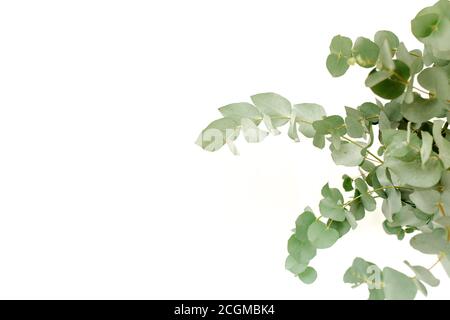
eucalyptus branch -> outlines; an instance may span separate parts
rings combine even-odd
[[[415,190],[412,188],[400,186],[391,186],[387,185],[389,186],[385,186],[374,189],[367,192],[365,194],[371,195],[372,194],[379,191],[383,191],[387,189],[409,190]],[[351,200],[343,204],[343,207],[346,207],[350,205],[354,202],[362,198],[363,194],[359,194],[361,195],[357,196]]]
[[[386,219],[382,228],[402,241],[407,233],[414,233],[410,240],[411,246],[422,253],[439,255],[439,260],[429,268],[407,264],[416,275],[411,277],[387,266],[382,271],[373,263],[357,257],[344,276],[344,282],[357,286],[367,283],[371,299],[414,299],[418,291],[426,294],[424,283],[435,287],[440,283],[430,272],[440,262],[450,276],[450,260],[441,252],[450,252],[450,223],[446,214],[450,211],[450,150],[448,123],[450,118],[449,95],[450,55],[448,49],[448,38],[450,22],[450,0],[439,0],[435,5],[420,11],[411,23],[411,31],[427,50],[423,54],[418,50],[409,50],[392,31],[382,30],[377,32],[372,39],[360,37],[355,40],[337,34],[331,41],[325,66],[333,77],[343,76],[352,65],[370,69],[364,84],[378,97],[388,102],[364,102],[358,106],[345,108],[346,116],[328,115],[323,107],[314,103],[293,104],[283,96],[270,92],[253,95],[250,102],[235,103],[219,108],[222,117],[210,123],[200,134],[197,144],[207,151],[217,151],[226,144],[237,155],[235,141],[241,133],[248,143],[262,142],[269,134],[278,135],[283,126],[288,127],[287,134],[295,142],[301,141],[300,135],[312,140],[313,145],[320,149],[328,146],[333,160],[337,165],[358,168],[361,176],[353,179],[344,174],[342,186],[346,192],[354,192],[353,198],[345,202],[341,191],[326,184],[321,190],[322,198],[318,204],[319,215],[308,206],[296,220],[294,234],[289,238],[286,268],[306,284],[314,282],[318,273],[309,265],[319,250],[329,248],[358,224],[368,212],[375,211],[379,205],[375,199],[382,196],[381,210]],[[369,150],[376,139],[374,131],[377,125],[379,129],[378,138],[380,145],[378,155]]]

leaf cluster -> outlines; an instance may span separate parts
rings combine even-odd
[[[448,127],[450,116],[450,1],[440,0],[434,5],[421,10],[411,22],[412,33],[423,45],[423,50],[409,50],[393,32],[385,30],[379,31],[371,38],[359,37],[355,41],[339,34],[332,39],[326,64],[327,69],[333,77],[343,76],[353,65],[368,69],[365,85],[377,96],[373,102],[368,101],[354,107],[345,106],[345,116],[327,115],[323,107],[314,103],[294,104],[281,95],[270,92],[253,95],[250,102],[233,103],[218,109],[223,117],[207,125],[196,142],[206,151],[216,151],[226,144],[234,154],[238,154],[234,141],[242,134],[248,143],[259,143],[270,135],[279,135],[281,127],[286,127],[288,136],[296,143],[304,138],[312,140],[313,145],[320,149],[328,148],[336,165],[358,168],[359,176],[343,175],[342,190],[330,187],[328,183],[322,188],[317,214],[309,207],[297,218],[294,231],[288,242],[288,254],[285,267],[307,285],[314,282],[318,274],[310,264],[318,251],[331,247],[351,230],[357,228],[359,221],[379,207],[385,219],[382,226],[386,233],[402,241],[409,233],[410,245],[424,254],[437,256],[437,262],[429,268],[406,263],[410,276],[388,267],[381,270],[373,263],[357,257],[344,276],[344,282],[358,286],[364,283],[369,287],[369,299],[413,299],[418,291],[427,294],[426,285],[433,287],[440,283],[431,272],[432,267],[440,263],[450,277],[450,131]]]

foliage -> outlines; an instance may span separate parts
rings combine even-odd
[[[275,93],[261,93],[251,97],[252,103],[236,103],[219,108],[224,118],[212,122],[202,133],[197,142],[205,150],[214,151],[226,144],[237,154],[234,142],[241,132],[247,141],[253,143],[260,142],[270,133],[278,136],[280,127],[288,125],[288,137],[297,142],[300,134],[312,140],[314,146],[323,149],[328,144],[332,158],[338,166],[359,167],[360,177],[343,176],[343,192],[326,184],[321,191],[322,199],[319,204],[320,216],[309,207],[298,217],[294,231],[288,242],[288,254],[285,267],[306,284],[314,282],[318,273],[309,265],[319,250],[329,248],[358,224],[365,214],[376,210],[378,197],[385,220],[383,227],[387,233],[403,240],[406,234],[411,234],[410,245],[422,253],[439,257],[437,263],[429,268],[406,263],[410,276],[388,267],[381,270],[374,264],[357,257],[344,276],[344,281],[357,286],[367,284],[370,299],[413,299],[418,291],[427,294],[426,284],[433,287],[440,283],[430,271],[436,265],[441,264],[450,277],[450,131],[448,127],[450,115],[450,1],[441,0],[434,5],[420,11],[411,23],[412,34],[424,45],[424,50],[409,50],[393,32],[384,30],[376,33],[372,39],[361,37],[355,41],[340,35],[332,39],[326,66],[333,77],[343,76],[353,64],[369,69],[365,84],[381,101],[365,102],[356,108],[346,107],[346,116],[326,115],[324,108],[319,105],[309,103],[295,104]],[[379,145],[377,151],[372,150],[375,144]],[[262,122],[268,131],[260,128]],[[350,200],[344,200],[350,193]]]

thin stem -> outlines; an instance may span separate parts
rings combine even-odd
[[[443,254],[440,254],[438,260],[432,265],[428,268],[429,272],[431,270],[440,263],[444,256]]]
[[[330,219],[327,223],[326,229],[329,229],[334,221],[335,220]]]
[[[413,86],[413,90],[414,89],[425,94],[431,95],[429,94],[431,93],[427,91],[417,87]]]
[[[393,70],[393,75],[397,78],[391,79],[395,81],[396,81],[405,85],[408,85],[409,83],[408,81],[404,81],[402,77],[399,74],[394,71]]]
[[[409,52],[409,54],[415,57],[421,58],[423,57],[419,55],[412,52]]]
[[[441,202],[439,202],[438,205],[439,211],[442,216],[446,216],[445,208],[443,206]]]

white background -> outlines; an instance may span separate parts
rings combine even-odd
[[[297,216],[307,204],[316,209],[322,185],[329,181],[335,187],[345,169],[335,167],[327,151],[316,150],[306,138],[296,145],[285,135],[267,138],[261,145],[248,145],[242,139],[237,143],[242,155],[235,158],[226,148],[213,154],[202,151],[194,142],[201,129],[220,116],[216,108],[232,102],[249,101],[249,95],[273,90],[296,102],[318,102],[330,113],[342,113],[345,105],[355,107],[374,98],[362,83],[367,71],[355,67],[343,78],[333,79],[324,67],[330,40],[335,34],[372,37],[378,29],[394,30],[410,49],[421,46],[410,34],[409,22],[420,9],[433,3],[427,0],[329,1],[198,0],[132,1],[17,1],[1,1],[0,8],[0,298],[129,298],[148,299],[165,298],[306,299],[367,298],[366,288],[353,290],[342,282],[343,273],[356,255],[407,272],[402,260],[429,265],[436,259],[416,253],[409,245],[383,233],[381,212],[373,213],[333,248],[319,253],[313,264],[320,276],[314,286],[305,286],[285,270],[286,243]],[[430,298],[448,298],[449,281],[438,266],[435,273],[443,280],[440,288],[430,290]]]

